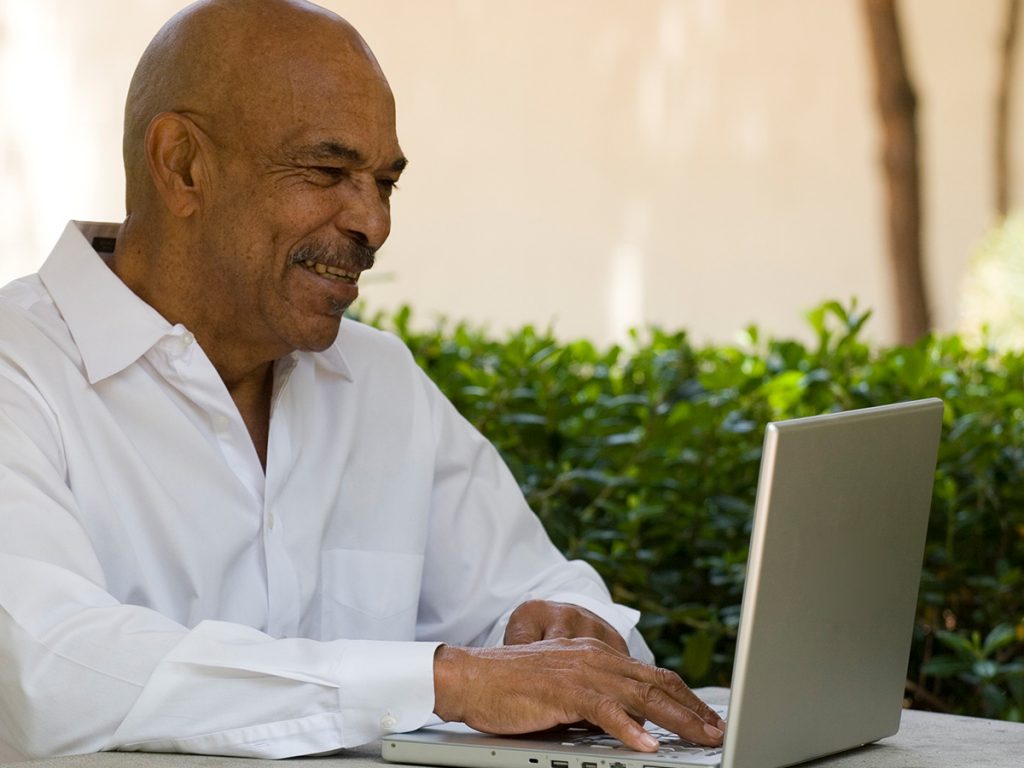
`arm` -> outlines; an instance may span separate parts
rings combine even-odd
[[[429,381],[425,385],[432,400],[438,448],[431,527],[420,613],[420,630],[428,638],[453,643],[439,648],[434,662],[435,712],[443,718],[463,721],[481,730],[515,734],[588,719],[637,749],[655,748],[635,719],[650,719],[699,743],[720,744],[723,724],[715,713],[696,698],[675,674],[628,657],[625,638],[632,636],[639,613],[614,604],[596,572],[587,563],[566,561],[551,543],[495,449],[463,419]],[[504,638],[506,646],[492,648]]]
[[[332,750],[373,740],[386,731],[414,729],[429,718],[433,703],[431,669],[436,643],[275,639],[249,626],[207,620],[190,629],[148,608],[120,601],[110,594],[102,565],[84,528],[78,522],[80,511],[69,488],[58,419],[24,377],[4,368],[0,359],[0,669],[0,761],[113,749],[135,749],[271,757],[280,757]]]
[[[435,445],[434,474],[423,584],[417,635],[425,639],[490,647],[501,643],[515,611],[520,628],[515,631],[518,643],[545,636],[532,636],[546,611],[519,609],[528,601],[537,609],[544,603],[569,605],[613,630],[624,639],[633,637],[639,612],[614,603],[598,573],[585,561],[568,561],[553,545],[538,519],[529,508],[515,480],[495,448],[466,421],[428,378],[420,374],[433,424]],[[638,652],[652,658],[636,633]]]

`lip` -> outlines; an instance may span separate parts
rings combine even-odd
[[[292,263],[317,274],[329,278],[338,278],[345,282],[356,284],[363,270],[359,268],[352,268],[338,264],[308,260],[302,261],[293,261]]]
[[[358,277],[354,281],[332,278],[319,274],[300,263],[293,263],[292,267],[301,274],[300,279],[309,280],[320,292],[326,292],[331,300],[346,307],[355,301],[359,296]]]

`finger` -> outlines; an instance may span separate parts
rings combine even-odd
[[[544,629],[543,639],[589,637],[602,641],[623,655],[629,656],[628,645],[622,637],[613,627],[600,617],[587,610],[574,606],[566,605],[554,611],[553,618]]]
[[[674,699],[696,713],[706,722],[721,730],[725,729],[725,722],[715,710],[694,693],[678,674],[664,668],[652,667],[656,686],[667,692]]]
[[[724,731],[717,726],[717,714],[710,722],[699,712],[679,702],[663,689],[650,684],[633,681],[633,687],[631,709],[635,708],[637,712],[658,725],[669,730],[690,741],[707,746],[718,746],[723,742]]]
[[[703,721],[712,725],[719,730],[723,730],[725,726],[725,721],[690,689],[678,674],[669,670],[657,667],[630,659],[629,668],[626,673],[635,680],[665,692],[674,700],[699,716]]]
[[[600,638],[610,645],[613,649],[626,656],[630,656],[628,645],[623,637],[618,632],[611,628],[611,631],[606,633],[606,636],[601,636]]]
[[[504,635],[504,645],[516,645],[532,643],[544,639],[544,630],[542,625],[533,619],[529,613],[520,611],[511,616]]]
[[[602,712],[628,738],[621,738],[618,733],[608,732],[635,747],[650,742],[639,734],[642,721],[647,719],[678,734],[682,737],[699,744],[717,746],[722,743],[724,735],[718,715],[694,694],[675,673],[619,656],[606,645],[596,643],[588,649],[589,683],[593,691],[601,696],[600,701],[616,703],[614,710]],[[607,729],[605,721],[591,720]],[[608,708],[610,704],[602,703],[602,707]],[[625,723],[625,719],[631,720],[628,727]]]
[[[618,632],[602,621],[594,621],[581,618],[571,622],[557,622],[550,625],[544,630],[544,639],[569,638],[577,637],[582,638],[588,637],[599,640],[607,645],[620,654],[629,656],[628,645]]]
[[[587,719],[632,750],[643,752],[656,752],[659,748],[659,742],[644,729],[643,725],[635,720],[615,699],[604,696],[597,695],[588,699],[581,708]]]

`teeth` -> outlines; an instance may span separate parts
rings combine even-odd
[[[331,266],[310,260],[304,260],[303,264],[306,268],[316,272],[319,275],[334,279],[342,279],[347,281],[354,282],[358,279],[358,274],[354,274],[337,267]]]

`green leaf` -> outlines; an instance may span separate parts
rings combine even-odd
[[[605,445],[609,446],[628,445],[638,444],[643,438],[644,434],[643,430],[638,428],[629,432],[614,434],[605,437],[603,441]]]
[[[714,638],[708,633],[701,631],[696,631],[686,638],[682,663],[683,677],[691,682],[704,679],[710,667],[715,644]]]
[[[999,674],[999,666],[996,662],[989,660],[977,660],[971,667],[972,673],[982,680],[989,680],[995,677]]]
[[[1000,624],[991,630],[985,639],[982,651],[983,655],[987,657],[991,655],[996,651],[1009,645],[1016,639],[1016,631],[1014,627],[1009,624]]]
[[[501,419],[502,423],[506,424],[517,425],[546,426],[548,422],[544,416],[532,413],[512,413],[508,414],[502,414]]]
[[[952,632],[940,630],[936,632],[936,637],[941,643],[954,650],[960,655],[973,657],[977,655],[979,650],[969,639]]]
[[[973,663],[953,656],[935,656],[920,666],[923,674],[941,678],[960,674],[971,669]]]

